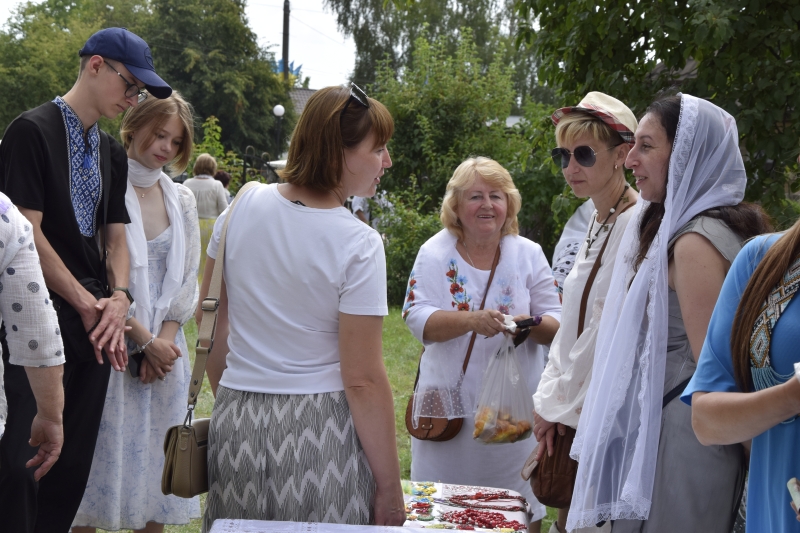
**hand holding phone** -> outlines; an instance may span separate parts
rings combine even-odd
[[[792,500],[791,506],[797,515],[798,522],[800,519],[800,482],[798,482],[797,478],[792,478],[787,482],[787,487],[790,493]]]

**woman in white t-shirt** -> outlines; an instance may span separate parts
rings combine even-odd
[[[395,436],[392,394],[382,358],[382,317],[387,314],[385,259],[381,238],[375,230],[355,219],[343,205],[349,195],[372,196],[391,160],[385,145],[393,132],[393,121],[386,108],[352,84],[350,89],[332,86],[316,92],[309,100],[295,128],[282,183],[254,188],[240,199],[230,218],[225,251],[224,278],[215,345],[207,366],[216,400],[209,433],[209,492],[203,528],[207,532],[217,518],[230,518],[391,525],[402,525],[405,517]],[[226,210],[217,221],[209,248],[202,295],[207,293]]]

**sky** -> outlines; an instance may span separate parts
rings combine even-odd
[[[323,8],[323,0],[291,0],[289,52],[289,60],[294,62],[295,67],[302,64],[302,76],[310,78],[310,88],[317,89],[327,86],[345,83],[353,69],[355,58],[355,45],[352,38],[345,38],[338,30],[334,13]],[[250,27],[258,37],[259,46],[270,47],[277,60],[281,58],[281,50],[283,27],[283,0],[248,0],[246,9],[246,13]],[[20,0],[0,0],[0,23],[4,26],[14,8],[21,3]]]

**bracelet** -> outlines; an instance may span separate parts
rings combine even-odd
[[[150,339],[145,343],[142,345],[137,347],[137,353],[142,353],[145,351],[146,347],[153,343],[156,338],[156,334],[152,334]]]
[[[800,380],[800,362],[794,364],[795,376],[799,382]]]

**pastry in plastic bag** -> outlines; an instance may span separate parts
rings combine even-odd
[[[530,437],[533,423],[533,406],[532,397],[526,382],[519,369],[512,336],[506,335],[501,347],[491,359],[483,377],[476,414],[474,418],[475,426],[473,434],[474,438],[488,444],[512,443]]]

